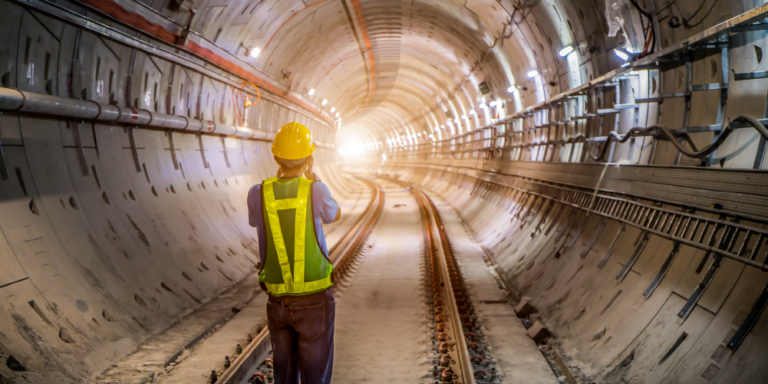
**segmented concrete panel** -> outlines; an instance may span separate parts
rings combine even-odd
[[[419,166],[394,163],[380,170],[431,189],[452,205],[475,233],[480,243],[491,256],[502,275],[520,297],[526,297],[537,310],[534,318],[545,323],[555,336],[555,342],[572,371],[597,382],[668,383],[748,383],[765,381],[767,377],[757,361],[765,358],[762,346],[766,343],[768,320],[763,314],[742,345],[734,352],[726,347],[768,283],[768,273],[732,260],[725,260],[701,297],[683,321],[679,314],[715,259],[702,250],[683,245],[672,260],[664,278],[648,298],[643,296],[675,246],[671,241],[651,234],[643,248],[643,231],[608,218],[588,252],[580,257],[603,219],[594,214],[588,218],[583,210],[517,192],[500,191],[499,186],[476,179],[470,169]],[[620,282],[616,278],[638,249],[640,250],[632,267]],[[365,166],[345,167],[364,171]],[[599,264],[608,256],[602,268]],[[758,229],[762,224],[752,223]],[[711,217],[715,214],[699,213]]]
[[[10,178],[0,182],[0,330],[0,382],[86,382],[132,352],[149,337],[164,330],[253,272],[259,255],[255,231],[249,226],[245,201],[249,188],[277,171],[267,143],[166,131],[4,112],[0,116],[0,143]],[[2,85],[38,93],[78,98],[233,124],[235,118],[231,87],[183,67],[121,45],[7,1],[1,1],[0,21],[7,43],[0,47]],[[275,132],[278,124],[300,119],[314,131],[316,141],[333,141],[333,130],[296,111],[263,99],[252,111],[248,125]],[[325,179],[341,200],[351,185],[329,165],[335,156],[327,149],[318,149],[316,172]],[[268,110],[281,117],[264,120],[261,110]]]

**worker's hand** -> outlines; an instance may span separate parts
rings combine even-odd
[[[310,156],[307,162],[307,167],[305,173],[305,178],[309,179],[314,181],[315,179],[313,172],[313,168],[314,160],[313,156]]]

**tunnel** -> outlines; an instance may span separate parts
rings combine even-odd
[[[333,383],[768,384],[768,159],[768,62],[762,63],[768,44],[768,5],[751,0],[0,0],[0,363],[0,384],[274,383],[278,374],[268,320],[271,297],[260,283],[264,243],[249,217],[249,195],[283,172],[272,150],[282,126],[294,121],[312,132],[314,183],[325,184],[342,212],[339,221],[322,225],[335,295]]]

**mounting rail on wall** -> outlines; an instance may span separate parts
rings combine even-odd
[[[736,73],[729,66],[729,42],[735,34],[759,30],[768,30],[768,5],[763,5],[654,53],[629,63],[589,82],[513,114],[490,125],[446,139],[392,148],[394,158],[466,158],[470,154],[477,159],[479,153],[484,159],[499,158],[514,160],[583,162],[591,160],[599,162],[614,162],[615,143],[628,141],[638,137],[653,137],[648,162],[652,163],[659,140],[670,140],[677,150],[673,165],[680,165],[681,155],[701,159],[702,165],[713,166],[715,162],[715,152],[727,135],[737,129],[755,128],[761,136],[752,167],[758,170],[764,161],[768,137],[768,112],[763,116],[738,118],[733,121],[726,121],[726,102],[731,81],[739,81],[768,78],[768,72]],[[693,51],[704,49],[720,53],[720,82],[705,84],[693,84]],[[714,125],[690,126],[691,100],[694,93],[719,90],[719,101]],[[622,112],[630,110],[630,114],[625,113],[633,124],[641,106],[656,103],[658,110],[654,120],[649,116],[648,127],[636,127],[621,134],[617,133]],[[659,124],[665,99],[684,98],[682,126],[668,128]],[[630,80],[637,78],[642,71],[654,71],[658,73],[653,79],[659,83],[645,98],[627,91],[632,87]],[[685,67],[683,92],[663,93],[663,71],[678,67]],[[697,150],[688,134],[713,132],[712,144],[701,150]],[[572,150],[575,143],[583,143],[589,150]],[[614,120],[603,120],[613,115]]]

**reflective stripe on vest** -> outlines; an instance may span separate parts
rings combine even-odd
[[[269,292],[277,295],[289,293],[297,294],[321,290],[331,286],[331,276],[315,281],[305,282],[305,253],[307,209],[309,202],[309,195],[312,181],[300,177],[297,198],[275,199],[274,183],[278,178],[272,178],[264,182],[264,203],[267,214],[268,222],[272,235],[275,249],[279,262],[284,284],[272,284],[266,283]],[[295,273],[291,274],[291,267],[279,218],[277,211],[295,209],[294,254],[293,263]]]

